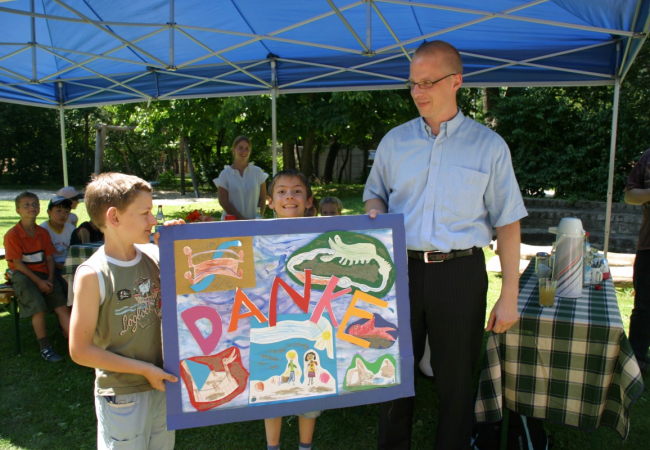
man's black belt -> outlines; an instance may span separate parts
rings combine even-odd
[[[407,250],[408,257],[416,259],[422,260],[426,263],[438,263],[461,257],[471,256],[481,249],[474,247],[463,250],[453,250],[447,253],[445,253],[438,251],[419,251]]]

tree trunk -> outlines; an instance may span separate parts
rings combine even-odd
[[[313,178],[313,151],[315,144],[315,132],[313,129],[308,132],[307,136],[303,139],[303,147],[301,163],[301,171],[305,177],[309,180]]]
[[[496,119],[492,117],[491,118],[489,114],[495,103],[499,97],[499,88],[482,88],[483,104],[483,111],[486,123],[490,128],[496,128]]]
[[[219,134],[217,138],[216,149],[217,147],[217,154],[220,158],[222,154],[222,147],[224,146],[225,134],[226,134],[225,130],[222,130]]]
[[[352,151],[348,148],[346,151],[345,157],[340,169],[338,178],[338,182],[340,185],[342,181],[342,177],[345,171],[348,160],[350,157],[350,152]]]
[[[325,183],[331,183],[333,179],[333,173],[336,160],[338,153],[340,149],[340,145],[338,141],[334,140],[330,145],[326,159],[324,171],[323,175],[323,179]]]
[[[366,183],[365,182],[365,181],[368,177],[369,173],[368,172],[368,167],[369,149],[365,148],[363,150],[363,155],[362,176],[362,182]]]
[[[319,161],[320,157],[321,145],[317,143],[313,156],[313,167],[314,175],[316,178],[320,178]]]
[[[181,135],[179,142],[179,169],[181,181],[181,195],[184,196],[185,194],[185,141],[184,143],[185,138]]]
[[[295,169],[296,165],[294,151],[295,141],[293,139],[282,141],[283,163],[283,169]]]
[[[124,145],[131,155],[137,160],[137,157],[131,148],[128,143],[128,138],[121,139],[123,137],[120,132],[120,137],[118,143],[119,141],[121,145],[122,144],[122,140]],[[133,173],[130,167],[126,153],[123,147],[120,145],[127,171],[127,174],[132,175]]]

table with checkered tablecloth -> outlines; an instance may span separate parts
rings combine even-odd
[[[67,282],[69,287],[68,292],[68,298],[67,302],[69,306],[72,305],[73,297],[73,284],[75,272],[79,265],[80,265],[92,256],[103,244],[103,242],[97,242],[95,243],[91,243],[75,245],[70,246],[62,271],[62,276]]]
[[[577,427],[588,432],[602,425],[613,427],[625,440],[630,430],[629,409],[643,391],[644,385],[638,365],[624,331],[612,279],[601,282],[602,290],[597,290],[595,286],[584,287],[580,299],[556,298],[554,307],[540,308],[538,301],[538,280],[534,272],[534,259],[520,278],[518,305],[520,321],[504,334],[491,333],[488,339],[475,407],[475,417],[478,422],[490,422],[502,420],[502,406],[523,415]]]

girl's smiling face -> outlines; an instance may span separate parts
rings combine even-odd
[[[242,140],[235,146],[232,149],[233,154],[235,161],[244,162],[248,162],[251,152],[251,146],[249,142],[245,140]]]
[[[269,198],[269,208],[273,209],[276,213],[277,217],[282,218],[304,217],[306,209],[312,206],[312,197],[307,198],[307,189],[303,182],[298,177],[290,176],[283,176],[276,181],[272,194]]]

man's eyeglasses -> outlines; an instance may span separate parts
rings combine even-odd
[[[33,202],[31,203],[23,203],[21,206],[26,209],[32,207],[36,208],[40,208],[40,206],[39,202]]]
[[[455,73],[451,73],[439,79],[434,81],[426,80],[418,82],[410,81],[412,80],[407,80],[405,83],[408,88],[412,90],[416,86],[417,86],[421,89],[426,90],[431,88],[437,83],[451,76],[457,74]]]

